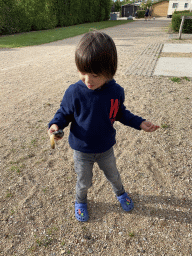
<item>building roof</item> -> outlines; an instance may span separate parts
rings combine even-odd
[[[153,4],[151,5],[153,5],[163,2],[169,2],[169,0],[160,0],[156,2],[151,3]]]

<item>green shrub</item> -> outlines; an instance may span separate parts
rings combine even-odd
[[[97,0],[91,0],[92,7],[91,10],[92,21],[95,22],[93,21],[98,21],[99,19],[99,9],[100,5],[99,7],[99,1]]]
[[[105,20],[105,8],[101,7],[100,14],[100,19],[98,20],[103,21]]]
[[[70,12],[70,1],[68,0],[57,0],[57,1],[56,5],[57,3],[58,15],[58,25],[62,27],[65,26],[69,26],[70,24],[71,17]]]
[[[144,18],[145,12],[145,10],[137,10],[138,16],[138,18]]]
[[[11,34],[21,32],[25,32],[35,30],[51,29],[57,26],[61,26],[61,27],[74,25],[77,24],[81,24],[87,22],[95,22],[100,21],[109,20],[109,18],[111,7],[111,0],[0,0],[0,34]]]
[[[186,11],[174,11],[173,15],[174,14],[180,14],[183,13],[181,14],[189,13],[189,10],[184,10]]]
[[[6,3],[2,1],[0,3],[0,34],[10,34],[27,31],[30,31],[31,27],[31,22],[25,10],[25,7],[20,0],[7,0]]]
[[[16,15],[17,15],[17,10],[16,6],[14,2],[14,0],[10,0],[5,3],[6,2],[2,1],[0,3],[0,34],[10,34],[18,32],[19,29],[18,24],[19,22]]]
[[[54,28],[57,24],[57,18],[55,10],[55,6],[53,4],[53,0],[40,0],[42,1],[36,0],[6,0],[6,5],[2,0],[0,3],[0,34],[11,34],[21,32],[27,32],[33,30],[49,29]]]
[[[98,21],[104,21],[105,19],[105,2],[107,1],[100,1],[99,5],[98,16]]]
[[[118,1],[117,0],[114,4],[115,12],[120,12],[121,8],[121,3]]]
[[[105,15],[104,20],[109,20],[110,16],[111,8],[112,5],[111,0],[104,0],[106,1],[101,0],[102,5],[105,10]]]
[[[192,13],[188,12],[189,13],[184,13],[176,14],[174,13],[172,17],[172,28],[175,32],[179,32],[180,24],[181,24],[182,16],[192,16]],[[192,33],[192,20],[188,19],[187,18],[184,22],[184,23],[182,31],[184,33]]]
[[[18,26],[19,28],[17,32],[27,32],[31,30],[32,25],[32,21],[33,21],[29,14],[29,12],[27,8],[28,6],[28,2],[24,3],[20,0],[21,1],[16,1],[17,11]]]
[[[57,19],[55,11],[54,13],[54,8],[53,1],[51,0],[40,0],[42,1],[37,0],[33,0],[33,1],[28,2],[28,8],[25,10],[28,12],[29,16],[32,21],[32,30],[36,30],[49,29],[54,28],[57,24]]]

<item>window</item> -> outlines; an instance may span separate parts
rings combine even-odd
[[[173,8],[178,8],[178,3],[173,3],[172,9]]]
[[[184,8],[188,8],[188,3],[185,3],[184,6]]]

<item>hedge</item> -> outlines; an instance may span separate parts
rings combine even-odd
[[[138,18],[144,18],[145,14],[145,10],[137,10]]]
[[[23,8],[18,8],[16,4],[15,6],[15,0],[9,0],[9,1],[8,5],[5,1],[2,0],[0,3],[0,34],[10,34],[14,33],[19,32],[20,28],[19,28],[21,24],[20,23],[22,20],[21,15],[24,19],[25,14],[23,10]],[[19,11],[20,9],[21,16],[19,15]]]
[[[186,11],[174,11],[173,15],[174,14],[180,14],[183,13],[181,14],[188,13],[189,13],[189,10],[184,10]]]
[[[54,5],[53,0],[40,0],[42,1],[36,0],[1,0],[0,5],[0,34],[11,34],[21,32],[27,32],[33,30],[50,29],[55,27],[58,23]]]
[[[172,27],[175,32],[179,32],[180,24],[181,24],[181,20],[182,16],[192,16],[192,13],[191,12],[185,13],[187,12],[183,12],[178,14],[174,13],[173,12],[172,19]],[[192,19],[190,20],[191,19],[186,19],[184,22],[183,28],[182,31],[184,33],[192,33]]]
[[[0,35],[6,34],[10,34],[35,30],[51,29],[58,26],[68,26],[90,22],[95,22],[100,21],[109,20],[110,13],[111,7],[111,0],[0,0]]]

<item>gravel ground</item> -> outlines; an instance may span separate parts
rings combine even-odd
[[[0,184],[1,188],[0,199],[1,204],[0,219],[1,223],[0,232],[0,255],[7,256],[35,255],[39,256],[76,255],[149,255],[153,256],[162,255],[175,256],[192,255],[192,219],[191,215],[192,195],[191,177],[192,123],[191,115],[192,101],[191,79],[183,78],[178,83],[173,81],[168,77],[162,77],[152,76],[157,56],[149,48],[156,49],[165,43],[192,43],[190,38],[182,34],[183,41],[175,40],[176,35],[167,33],[170,20],[164,19],[158,19],[150,21],[140,21],[103,30],[113,38],[117,46],[119,60],[117,73],[115,79],[125,90],[125,104],[130,111],[160,125],[161,129],[151,134],[137,131],[116,122],[115,127],[117,131],[117,143],[114,147],[117,164],[126,191],[130,193],[135,205],[134,211],[127,213],[122,210],[109,184],[96,164],[94,168],[93,185],[88,194],[88,207],[90,218],[87,223],[79,223],[74,216],[75,185],[76,181],[74,170],[72,152],[67,140],[69,132],[69,127],[65,129],[65,135],[63,140],[57,144],[55,150],[51,150],[47,130],[47,125],[58,108],[64,93],[70,84],[76,82],[78,78],[74,60],[75,47],[81,36],[39,46],[11,49],[0,49],[0,70],[1,99],[0,112],[1,122],[0,167]],[[133,68],[137,69],[137,62],[140,58],[140,74],[136,74]],[[150,64],[144,61],[148,55]],[[155,59],[150,63],[150,57]]]

